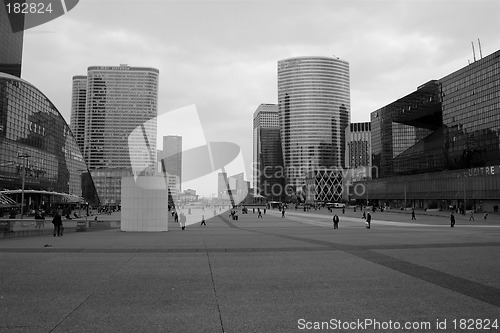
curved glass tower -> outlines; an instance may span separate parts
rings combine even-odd
[[[24,182],[26,191],[32,193],[25,202],[30,209],[55,204],[65,199],[65,195],[81,196],[92,205],[99,205],[99,199],[94,184],[77,143],[69,126],[51,101],[38,89],[27,81],[5,73],[0,73],[0,191],[15,191],[21,188]]]
[[[345,129],[350,123],[350,90],[349,63],[336,57],[307,57],[297,57],[278,61],[278,97],[280,126],[286,181],[288,189],[293,189],[296,193],[302,191],[306,183],[306,176],[311,172],[317,170],[338,170],[345,166]]]

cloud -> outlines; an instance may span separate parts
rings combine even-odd
[[[466,65],[472,54],[470,42],[481,38],[484,56],[500,49],[500,21],[498,17],[500,2],[484,0],[465,1],[406,1],[185,1],[82,1],[71,13],[32,30],[25,35],[23,76],[42,90],[54,103],[69,122],[72,75],[86,74],[87,66],[125,64],[153,67],[160,69],[159,98],[159,114],[195,103],[210,140],[228,141],[240,144],[247,162],[252,158],[252,114],[260,103],[277,103],[276,61],[295,56],[311,55],[328,56],[335,55],[350,62],[351,84],[351,112],[353,121],[369,121],[369,113],[415,90],[417,86],[432,79],[438,79]],[[36,33],[49,30],[53,33]]]

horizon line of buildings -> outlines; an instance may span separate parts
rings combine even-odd
[[[372,112],[370,123],[351,123],[349,63],[336,57],[310,56],[288,58],[277,62],[278,89],[277,104],[261,104],[254,114],[253,131],[254,190],[271,200],[305,202],[321,202],[357,200],[382,205],[411,205],[415,207],[442,207],[451,205],[465,209],[490,210],[500,199],[500,127],[500,50],[440,79],[427,82],[408,95]],[[11,33],[4,7],[0,8],[0,37],[9,47],[0,49],[0,187],[18,202],[25,189],[31,191],[26,201],[28,207],[81,202],[81,198],[94,205],[119,205],[122,176],[158,173],[158,152],[156,148],[156,121],[158,93],[159,70],[151,67],[111,66],[89,66],[86,75],[74,75],[73,80],[71,127],[66,122],[52,102],[36,87],[21,78],[23,32]],[[174,192],[180,193],[182,152],[181,141],[171,165],[166,162],[160,170],[178,178]],[[249,188],[248,184],[238,175],[233,175],[235,190]],[[134,171],[130,159],[131,150],[138,156],[141,172]],[[142,142],[129,141],[129,135],[137,129]],[[350,193],[349,187],[362,186],[366,191]],[[232,188],[226,184],[227,193],[232,194]]]
[[[322,86],[322,82],[312,79],[300,81],[304,72],[312,70],[324,77],[325,66],[315,67],[301,58],[294,58],[282,63],[288,75],[281,77],[278,66],[278,104],[262,104],[257,107],[253,119],[253,145],[254,185],[256,191],[276,200],[315,203],[341,201],[382,206],[442,209],[453,207],[460,210],[497,211],[500,200],[500,51],[496,51],[438,80],[432,80],[419,86],[415,91],[371,113],[369,122],[354,123],[342,122],[341,113],[331,104],[324,116],[318,111],[335,93]],[[287,90],[281,80],[292,81],[293,89]],[[341,136],[334,130],[337,122],[345,135]],[[325,137],[321,137],[308,123],[314,124]],[[290,139],[295,135],[295,142]]]

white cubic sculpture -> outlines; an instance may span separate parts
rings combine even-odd
[[[126,177],[122,178],[121,187],[121,231],[136,232],[153,232],[168,231],[168,192],[166,187],[165,178],[160,176],[141,176],[137,177]]]

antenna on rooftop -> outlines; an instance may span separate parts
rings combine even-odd
[[[475,52],[474,46],[473,42],[471,42],[472,46],[473,56],[474,63],[476,61]]]
[[[480,55],[481,60],[482,58],[482,53],[481,44],[479,38],[478,39],[478,44]]]

